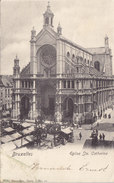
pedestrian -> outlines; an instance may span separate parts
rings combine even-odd
[[[81,141],[82,136],[81,131],[79,134],[79,138]]]
[[[105,135],[106,134],[102,133],[103,142],[105,139]]]
[[[102,135],[100,133],[99,137],[101,141],[102,139]]]

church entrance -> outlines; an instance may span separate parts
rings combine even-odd
[[[55,89],[50,85],[44,85],[46,86],[42,86],[41,91],[41,109],[43,113],[47,119],[52,118],[54,117],[55,107]]]
[[[63,103],[63,112],[64,120],[72,120],[73,116],[74,104],[72,99],[70,98],[66,98]]]
[[[22,97],[21,101],[20,114],[20,118],[23,119],[24,119],[28,118],[28,114],[30,109],[29,97],[25,96],[23,97]]]

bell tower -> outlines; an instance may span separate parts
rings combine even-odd
[[[51,10],[50,8],[50,4],[48,1],[47,9],[43,15],[44,17],[44,27],[50,26],[49,27],[53,28],[53,19],[54,15]]]

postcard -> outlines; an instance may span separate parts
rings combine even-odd
[[[37,0],[0,0],[1,32],[0,73],[0,137],[1,141],[0,154],[0,183],[32,183],[51,182],[66,183],[105,182],[114,182],[114,63],[113,59],[114,51],[114,0],[60,0],[45,1]]]

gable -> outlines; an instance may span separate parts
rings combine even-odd
[[[56,35],[53,31],[49,30],[45,30],[47,29],[43,30],[37,35],[36,40],[36,46],[39,46],[37,47],[41,46],[45,44],[56,45]]]

